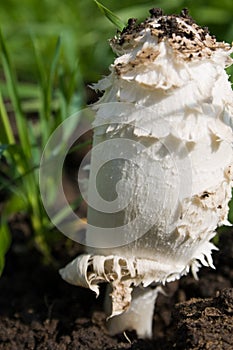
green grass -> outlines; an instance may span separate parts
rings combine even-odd
[[[38,77],[37,85],[18,82],[3,35],[0,33],[0,43],[1,61],[4,75],[3,88],[0,94],[0,119],[1,123],[0,136],[0,159],[1,163],[0,184],[0,193],[4,191],[10,192],[9,198],[3,208],[1,215],[0,238],[0,274],[3,268],[4,256],[9,245],[10,239],[8,220],[11,215],[18,212],[26,213],[30,218],[33,230],[35,243],[42,252],[47,260],[51,259],[49,241],[51,240],[50,233],[51,225],[43,206],[40,195],[38,175],[38,170],[42,153],[49,137],[56,128],[71,113],[73,109],[78,110],[83,106],[83,86],[78,71],[77,63],[75,61],[72,71],[63,71],[59,61],[61,49],[61,39],[59,38],[50,53],[50,57],[46,57],[46,64],[49,60],[48,69],[37,45],[36,37],[33,39],[34,51]],[[26,99],[19,93],[23,86]],[[3,95],[9,100],[5,105]],[[10,108],[7,107],[10,101]]]

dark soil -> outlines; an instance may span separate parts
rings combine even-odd
[[[41,255],[33,248],[28,248],[24,239],[15,238],[8,256],[4,273],[0,280],[0,349],[9,350],[33,349],[44,350],[49,349],[54,350],[129,349],[167,349],[233,349],[233,291],[232,287],[233,277],[233,233],[229,231],[220,235],[219,251],[214,253],[214,262],[217,269],[204,268],[199,272],[200,281],[196,281],[190,276],[185,277],[180,280],[170,284],[165,288],[169,296],[160,295],[155,306],[154,327],[154,338],[150,340],[142,340],[137,338],[135,332],[127,332],[114,337],[109,336],[105,327],[105,316],[102,310],[102,299],[96,299],[94,294],[88,290],[69,285],[60,278],[57,267],[43,265]],[[62,265],[73,258],[79,250],[78,246],[71,245],[70,247],[61,242],[54,248],[54,253]]]

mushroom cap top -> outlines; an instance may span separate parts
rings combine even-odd
[[[166,42],[177,56],[186,60],[193,60],[211,57],[216,50],[227,51],[231,50],[231,45],[224,42],[218,42],[215,37],[210,34],[208,28],[197,25],[193,19],[188,15],[188,11],[185,9],[182,10],[180,15],[163,15],[162,10],[157,8],[155,8],[150,10],[151,16],[141,23],[137,25],[137,20],[133,18],[129,19],[128,25],[111,40],[110,43],[114,52],[118,55],[130,52],[148,40],[155,47],[162,42]],[[152,49],[151,52],[145,52],[145,57],[151,60],[155,54]]]

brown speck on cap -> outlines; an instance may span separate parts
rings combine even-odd
[[[156,46],[161,42],[166,42],[171,48],[176,56],[184,60],[197,60],[211,57],[211,53],[218,49],[221,49],[226,51],[230,50],[230,45],[223,42],[217,42],[215,36],[210,35],[208,28],[197,25],[190,15],[185,7],[181,12],[180,15],[163,15],[161,8],[154,8],[149,11],[151,16],[141,23],[136,24],[136,19],[133,18],[129,19],[127,27],[114,38],[110,41],[113,50],[119,54],[125,53],[135,49],[144,39],[147,40],[149,32],[152,40],[150,45],[154,42],[154,48],[156,52],[157,50]],[[151,61],[151,56],[147,55],[147,56]]]
[[[128,28],[132,28],[135,24],[137,21],[137,19],[135,18],[130,18],[128,21]]]
[[[190,17],[189,16],[189,12],[187,8],[185,8],[181,10],[180,16],[186,18]]]
[[[163,12],[161,8],[153,8],[149,10],[150,15],[151,13],[152,18],[155,17],[159,17],[163,15]]]

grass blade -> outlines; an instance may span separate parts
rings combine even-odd
[[[1,142],[4,142],[10,144],[14,144],[15,142],[14,134],[13,133],[9,119],[8,115],[6,111],[5,106],[3,101],[1,91],[0,94],[0,119],[2,123],[3,127],[3,133],[2,131],[0,132],[1,138]]]
[[[5,255],[10,245],[11,240],[10,235],[8,224],[5,222],[1,222],[0,229],[0,274],[1,276],[4,267],[5,261]]]
[[[24,114],[22,110],[20,101],[18,96],[17,87],[17,83],[12,66],[10,60],[3,36],[0,30],[0,48],[2,53],[2,57],[4,72],[5,74],[10,97],[13,105],[14,106],[16,122],[18,130],[21,145],[25,155],[29,160],[31,156],[30,144],[28,137],[28,130]]]
[[[47,90],[46,108],[45,110],[46,114],[45,117],[46,117],[48,121],[50,117],[51,119],[51,111],[52,95],[53,85],[55,77],[56,69],[57,69],[58,61],[60,53],[61,45],[61,37],[58,37],[56,44],[55,50],[53,56],[51,64],[51,67],[49,72],[49,76]]]
[[[112,23],[116,26],[118,30],[122,31],[125,26],[126,26],[124,22],[117,16],[111,11],[108,9],[98,1],[96,0],[93,1],[97,4],[97,5],[100,10],[110,21]]]
[[[45,146],[46,143],[55,126],[54,122],[54,118],[52,118],[53,102],[53,96],[52,96],[55,77],[57,69],[59,57],[61,49],[61,39],[62,38],[58,37],[52,60],[49,71],[47,71],[46,66],[38,48],[36,39],[32,35],[32,42],[35,56],[39,74],[40,86],[40,90],[41,96],[43,103],[42,102],[43,107],[40,111],[40,120],[41,130],[44,130],[41,134],[42,138],[42,146]]]

